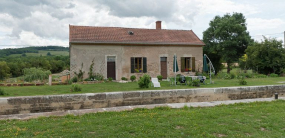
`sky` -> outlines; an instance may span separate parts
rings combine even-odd
[[[244,14],[248,31],[255,41],[260,41],[265,36],[284,41],[285,21],[285,4],[284,0],[198,0],[0,0],[0,49],[7,48],[15,48],[27,46],[39,46],[54,45],[67,47],[69,42],[69,25],[98,26],[137,28],[155,29],[155,22],[159,20],[162,21],[162,29],[193,30],[201,40],[203,37],[203,32],[209,27],[209,23],[216,16],[222,16],[228,13],[238,12]]]

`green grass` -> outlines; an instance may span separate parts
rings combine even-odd
[[[156,88],[150,87],[152,88],[143,89],[139,88],[137,82],[122,83],[112,82],[105,83],[89,84],[78,84],[82,87],[82,91],[76,93],[94,93],[104,92],[127,91],[131,91],[148,90],[152,90],[175,89],[187,89],[196,88],[198,87],[189,86],[183,85],[185,84],[174,86],[169,84],[171,83],[164,81],[162,81],[161,84],[161,88]],[[70,92],[71,86],[72,85],[58,85],[50,86],[44,85],[46,86],[27,86],[23,87],[19,86],[15,87],[6,87],[0,86],[5,92],[9,94],[8,96],[25,96],[46,95],[69,94],[75,94],[74,92]],[[268,77],[270,78],[250,78],[246,79],[247,83],[246,87],[247,86],[270,85],[280,85],[285,83],[285,77],[276,77],[272,78]],[[227,87],[243,86],[244,85],[239,85],[238,80],[238,79],[227,80],[221,79],[212,79],[213,82],[214,80],[214,84],[209,84],[209,79],[206,80],[206,85],[201,84],[201,88]]]
[[[219,137],[223,136],[228,137],[284,137],[285,131],[285,101],[281,100],[276,100],[278,101],[268,102],[242,103],[231,105],[222,105],[214,107],[202,108],[194,108],[170,109],[166,107],[162,107],[153,109],[136,109],[132,111],[114,112],[107,112],[87,114],[80,116],[69,115],[62,117],[43,117],[36,119],[32,119],[23,121],[19,120],[4,120],[0,121],[0,136],[5,137],[89,137]]]
[[[67,51],[49,51],[39,50],[39,53],[26,53],[26,56],[42,56],[40,55],[45,56],[47,56],[47,53],[50,52],[52,56],[69,56],[69,52]],[[18,57],[22,55],[23,54],[13,54],[8,56],[12,57]]]

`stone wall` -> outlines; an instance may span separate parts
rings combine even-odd
[[[70,67],[71,79],[74,75],[74,71],[78,73],[81,68],[85,73],[83,78],[87,78],[90,66],[94,59],[94,72],[102,74],[107,79],[107,56],[115,56],[116,76],[116,80],[121,80],[122,77],[125,77],[129,79],[131,75],[135,75],[138,78],[144,74],[142,73],[131,73],[131,68],[130,57],[147,57],[147,73],[152,77],[156,77],[161,74],[160,57],[167,57],[167,73],[168,77],[174,77],[173,68],[173,57],[175,53],[177,56],[177,61],[180,71],[177,72],[177,74],[183,74],[187,76],[196,74],[193,72],[181,72],[181,57],[195,57],[195,64],[196,71],[202,71],[202,63],[203,53],[202,46],[139,46],[117,45],[97,45],[75,44],[70,45]]]
[[[214,101],[233,100],[241,99],[264,98],[273,97],[274,93],[279,93],[279,96],[284,96],[285,92],[285,85],[277,85],[273,86],[271,85],[269,86],[261,86],[239,87],[211,88],[186,89],[164,90],[137,91],[129,92],[121,92],[99,93],[89,93],[83,94],[63,95],[40,96],[22,97],[10,97],[0,98],[0,115],[17,114],[58,111],[67,110],[87,109],[109,107],[136,105],[156,104],[169,103],[175,103],[198,102]]]

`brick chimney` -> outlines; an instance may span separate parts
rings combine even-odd
[[[161,21],[156,21],[156,28],[157,30],[161,30]]]

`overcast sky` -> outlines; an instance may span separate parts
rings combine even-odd
[[[162,20],[162,29],[170,29],[193,30],[201,40],[203,36],[203,32],[209,27],[209,22],[217,15],[222,16],[227,13],[239,12],[243,13],[246,18],[248,30],[253,39],[258,40],[262,39],[262,35],[269,37],[275,37],[280,40],[284,40],[285,22],[285,4],[284,0],[198,0],[69,0],[71,1],[63,0],[0,0],[0,48],[17,47],[25,46],[29,45],[34,46],[57,45],[64,46],[68,46],[69,32],[69,24],[74,25],[97,26],[123,27],[134,28],[144,28],[155,29],[155,21]]]

